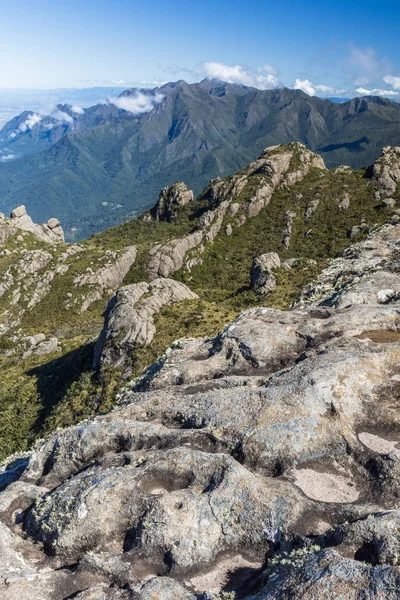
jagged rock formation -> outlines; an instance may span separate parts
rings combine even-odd
[[[350,168],[324,169],[320,158],[297,143],[271,148],[256,161],[231,177],[213,180],[203,194],[183,206],[174,204],[176,219],[169,223],[136,219],[77,244],[47,243],[28,231],[18,229],[13,222],[23,217],[23,212],[15,219],[3,219],[4,227],[0,227],[0,356],[2,360],[3,383],[0,400],[22,417],[29,431],[26,435],[21,423],[8,412],[3,422],[6,431],[0,438],[0,456],[10,450],[24,447],[24,440],[40,434],[35,422],[45,413],[46,426],[76,422],[77,417],[105,409],[97,400],[96,382],[89,377],[94,345],[103,325],[102,315],[106,301],[121,285],[150,281],[171,276],[188,285],[200,298],[161,312],[160,327],[152,343],[145,348],[137,345],[130,347],[134,375],[163,352],[176,336],[211,336],[248,306],[265,303],[276,308],[287,308],[307,282],[320,273],[329,258],[336,256],[350,243],[347,236],[351,232],[353,242],[387,221],[399,219],[395,205],[380,196],[378,181],[371,171],[356,174]],[[268,274],[269,286],[278,285],[265,296],[259,293],[262,287],[249,289],[249,272],[253,258],[271,252],[279,253],[282,267]],[[53,350],[45,354],[33,352],[29,340],[42,332],[46,337],[43,348]],[[292,216],[289,249],[281,243],[288,213]],[[68,412],[70,393],[73,397],[81,388],[83,400],[77,400],[78,414]],[[386,150],[394,170],[398,155],[395,150]],[[110,392],[106,405],[112,405],[114,395]],[[400,197],[396,191],[391,198],[398,204]],[[58,408],[68,414],[59,417]],[[179,193],[187,194],[178,183]],[[337,208],[343,200],[347,207]],[[47,344],[54,337],[58,343]],[[24,411],[27,404],[33,410]]]
[[[370,170],[371,176],[377,180],[380,197],[386,198],[391,196],[396,192],[398,183],[400,182],[400,147],[387,146],[383,148],[382,156],[374,163]]]
[[[27,214],[24,206],[19,206],[11,212],[10,218],[6,218],[4,215],[0,213],[0,245],[5,244],[10,237],[26,232],[34,234],[36,238],[49,243],[56,243],[64,241],[64,233],[59,221],[52,217],[46,224],[40,225],[35,224]]]
[[[273,270],[281,266],[281,262],[278,254],[273,252],[255,257],[250,270],[250,281],[252,289],[259,295],[266,295],[276,287],[277,283],[276,279],[273,273]]]
[[[283,148],[274,147],[232,178],[213,180],[203,195],[187,204],[177,198],[187,190],[166,190],[155,222],[135,221],[78,245],[49,244],[28,231],[18,229],[10,218],[0,230],[0,311],[2,371],[2,425],[12,420],[32,438],[33,430],[24,425],[25,414],[30,414],[36,434],[41,413],[50,406],[37,403],[43,388],[52,407],[62,397],[80,417],[103,411],[97,382],[116,368],[129,373],[131,356],[141,348],[150,355],[158,310],[183,300],[160,316],[155,348],[166,330],[167,319],[189,323],[188,335],[194,335],[190,323],[218,315],[220,297],[236,310],[223,323],[238,315],[247,296],[252,303],[268,301],[292,278],[300,278],[343,249],[348,233],[370,235],[336,259],[302,292],[289,312],[262,307],[247,310],[217,335],[196,329],[198,337],[176,341],[159,359],[128,385],[119,380],[118,404],[112,412],[55,433],[28,454],[9,458],[0,474],[0,598],[55,598],[161,600],[222,600],[235,591],[237,600],[343,598],[396,597],[399,579],[397,562],[400,488],[399,409],[400,308],[398,191],[383,193],[382,168],[363,176],[342,168],[333,173],[324,170],[322,161],[297,143]],[[207,277],[233,279],[240,268],[246,276],[208,299]],[[398,149],[387,149],[381,162],[396,185]],[[96,377],[87,372],[101,326],[102,299],[111,294],[95,356]],[[320,257],[309,248],[324,237],[336,250]],[[345,241],[329,238],[330,216],[339,216],[335,227]],[[240,238],[252,233],[251,223],[262,240],[246,244]],[[37,383],[29,396],[23,387],[28,376]],[[58,374],[70,371],[73,384],[69,388]],[[83,377],[70,366],[81,360]],[[86,412],[85,397],[99,409]],[[253,293],[248,287],[249,268],[255,255],[251,276]],[[228,246],[238,253],[230,265]],[[172,273],[190,286],[166,277]],[[55,397],[60,386],[69,395]],[[236,289],[246,285],[242,298]]]
[[[159,277],[167,277],[182,267],[187,253],[194,248],[199,246],[203,238],[203,234],[200,230],[183,238],[170,241],[167,245],[157,245],[152,248],[149,253],[148,274],[150,281]]]
[[[217,206],[203,214],[195,231],[184,238],[173,240],[164,245],[157,245],[151,250],[148,271],[150,279],[169,276],[186,265],[190,269],[198,261],[198,257],[204,250],[206,244],[213,241],[221,229],[225,215],[229,214],[232,218],[229,229],[225,229],[225,235],[231,235],[233,227],[239,227],[245,223],[247,219],[257,216],[270,201],[274,191],[279,185],[290,186],[302,180],[312,168],[326,169],[321,157],[311,152],[303,144],[293,143],[284,151],[278,146],[272,146],[266,149],[258,159],[227,180],[218,179],[213,181],[205,192],[204,199],[217,200]],[[290,213],[283,233],[284,245],[289,246],[292,222],[296,213]],[[248,189],[252,189],[251,176],[257,176],[257,187],[246,201]],[[190,251],[196,249],[197,257],[194,264]]]
[[[25,206],[21,205],[13,210],[10,215],[11,227],[15,226],[15,227],[32,233],[39,238],[45,241],[52,242],[64,242],[64,233],[60,223],[57,218],[50,218],[45,224],[39,225],[35,224],[27,214]]]
[[[180,208],[193,201],[194,197],[193,191],[188,189],[186,185],[182,182],[177,182],[162,189],[159,196],[159,199],[155,206],[151,209],[150,213],[153,219],[160,221],[172,222],[175,220],[177,212]]]
[[[311,303],[342,308],[353,305],[376,304],[390,304],[400,298],[400,283],[398,274],[400,266],[399,237],[399,226],[387,225],[370,235],[368,240],[356,244],[346,250],[341,258],[335,259],[328,268],[324,270],[318,278],[306,287],[295,303],[295,307],[304,307]]]
[[[193,293],[187,286],[171,279],[160,278],[148,283],[144,282],[127,286],[120,289],[109,301],[104,314],[105,318],[105,324],[95,348],[94,369],[107,364],[120,368],[129,360],[129,355],[135,347],[148,345],[152,340],[156,331],[154,317],[162,307],[178,302],[198,298],[197,294]]]
[[[127,273],[136,260],[137,250],[135,246],[123,249],[120,253],[109,251],[105,253],[104,257],[106,261],[98,270],[94,271],[89,267],[86,273],[77,276],[74,280],[74,284],[79,287],[85,287],[89,289],[79,309],[82,312],[86,311],[93,302],[101,299],[106,293],[110,293],[121,285],[124,278]]]
[[[139,378],[120,391],[118,407],[110,413],[53,434],[30,455],[13,458],[0,476],[0,545],[0,596],[22,600],[41,598],[127,598],[133,600],[195,600],[205,593],[208,600],[220,600],[232,591],[241,600],[343,598],[397,598],[399,583],[400,470],[399,425],[400,296],[398,289],[400,224],[388,224],[335,260],[300,297],[291,311],[250,308],[213,339],[181,340]],[[155,300],[160,286],[175,286],[176,282],[157,281],[131,285],[117,293],[106,316],[108,332],[120,309],[133,343],[144,332],[145,341],[152,315],[136,322],[138,301]]]
[[[126,283],[148,282],[163,277],[172,277],[187,284],[199,297],[197,302],[182,306],[182,317],[173,308],[160,317],[168,333],[164,346],[157,335],[154,344],[161,353],[173,338],[173,313],[180,329],[190,335],[212,335],[247,306],[264,302],[276,307],[288,307],[303,286],[325,266],[327,258],[338,255],[348,243],[347,235],[352,234],[351,243],[391,218],[399,218],[395,208],[400,196],[395,192],[391,198],[377,198],[379,183],[373,173],[355,173],[346,167],[331,171],[324,169],[321,159],[297,143],[270,148],[257,160],[231,177],[213,180],[203,194],[183,206],[181,201],[175,203],[173,211],[177,218],[171,223],[136,219],[79,244],[48,244],[30,232],[16,228],[15,222],[24,217],[22,209],[16,211],[15,219],[3,219],[4,227],[0,226],[0,353],[11,360],[2,368],[5,376],[12,372],[11,357],[26,357],[31,347],[25,339],[43,332],[48,340],[56,337],[59,341],[61,364],[71,351],[71,360],[80,355],[83,342],[93,343],[101,330],[103,306],[111,294]],[[262,295],[249,290],[249,272],[253,258],[272,251],[279,254],[283,267],[268,278],[272,287],[274,278],[278,284],[263,301]],[[39,362],[31,352],[28,367],[20,367],[20,376],[31,384],[29,396],[33,404],[37,396],[31,370],[53,360],[51,355]],[[67,390],[72,383],[65,381],[47,393],[57,405],[60,399],[55,394]],[[167,195],[189,198],[182,183],[163,191]],[[134,358],[138,369],[145,365],[144,355],[155,359],[156,351],[151,347]],[[12,377],[14,383],[7,388],[6,404],[18,398],[17,377]],[[391,155],[392,172],[396,170],[397,152],[386,149],[386,161]],[[289,248],[282,244],[282,231],[289,224],[286,238]],[[83,368],[80,364],[76,369],[78,380]],[[92,355],[88,348],[83,348],[82,354]],[[345,203],[340,211],[336,205]]]
[[[0,330],[2,334],[16,328],[27,311],[31,310],[55,292],[54,287],[60,285],[73,269],[78,256],[82,258],[88,254],[93,258],[93,254],[80,245],[46,245],[41,249],[28,249],[32,240],[29,238],[18,240],[18,229],[9,228],[7,223],[6,228],[9,234],[8,240],[15,238],[14,250],[4,253],[8,265],[5,270],[0,271],[0,311],[1,319]],[[136,247],[130,247],[117,252],[106,252],[100,256],[95,256],[98,268],[87,266],[83,272],[71,277],[70,285],[63,293],[62,299],[65,309],[83,313],[96,301],[115,291],[120,285],[136,258]],[[93,259],[90,264],[95,265]]]

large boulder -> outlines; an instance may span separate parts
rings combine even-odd
[[[390,197],[397,192],[397,187],[400,180],[400,147],[388,146],[383,148],[382,156],[375,162],[369,170],[368,173],[376,183],[379,193],[386,197]]]
[[[250,272],[250,278],[251,288],[259,295],[266,295],[276,287],[277,283],[273,270],[281,266],[281,262],[278,254],[273,252],[257,256],[253,261]]]
[[[136,346],[147,346],[152,340],[156,332],[154,317],[164,306],[185,300],[195,299],[199,297],[185,285],[172,279],[158,278],[149,283],[143,282],[123,287],[111,298],[104,313],[105,323],[95,349],[94,368],[108,364],[119,368],[127,363],[130,355]]]

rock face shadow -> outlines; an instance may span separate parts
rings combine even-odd
[[[78,380],[82,373],[90,371],[91,367],[94,344],[92,343],[83,346],[47,363],[29,370],[26,374],[31,377],[35,377],[37,381],[37,391],[41,400],[42,408],[39,413],[38,417],[34,426],[34,431],[41,431],[44,423],[51,413],[54,408],[62,399],[73,383]]]
[[[248,560],[240,554],[235,554],[231,553],[222,555],[208,568],[200,571],[188,579],[183,582],[196,593],[200,593],[205,590],[209,593],[216,594],[234,592],[235,596],[238,600],[253,590],[257,577],[261,572],[262,564]]]
[[[4,470],[0,474],[0,492],[4,491],[9,485],[18,480],[27,468],[30,461],[29,457],[24,458],[18,458],[12,461],[6,465]]]

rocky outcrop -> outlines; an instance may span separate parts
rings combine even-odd
[[[250,272],[250,280],[251,288],[259,295],[267,295],[276,287],[277,283],[273,270],[281,266],[281,262],[278,254],[273,252],[257,256],[253,261]]]
[[[295,218],[297,214],[295,211],[290,211],[290,210],[285,213],[284,220],[284,228],[282,234],[282,244],[286,247],[284,248],[289,248],[292,234],[293,223]]]
[[[26,234],[23,238],[11,244],[11,249],[1,255],[4,261],[0,266],[0,335],[17,328],[24,314],[33,309],[53,293],[55,285],[58,291],[54,292],[58,302],[63,304],[57,308],[81,313],[88,309],[93,303],[114,292],[121,284],[136,258],[136,247],[129,247],[121,251],[108,251],[100,253],[87,246],[75,244],[71,245],[45,244],[41,246]],[[26,353],[30,348],[25,348],[23,342],[23,331],[16,330],[16,336],[22,343],[21,349]],[[83,267],[76,269],[75,265],[78,255]],[[25,249],[33,247],[39,246],[38,249]],[[73,272],[68,280],[71,267]]]
[[[150,212],[153,219],[159,221],[173,222],[175,220],[177,212],[180,208],[186,205],[194,199],[193,191],[189,190],[183,182],[177,182],[162,189],[159,196],[159,200]]]
[[[303,538],[297,547],[290,548],[268,561],[268,565],[260,578],[268,581],[260,592],[251,597],[252,600],[283,600],[287,598],[295,600],[316,600],[320,598],[342,598],[346,600],[357,600],[361,598],[371,598],[393,600],[397,599],[400,580],[398,566],[399,543],[397,534],[399,523],[400,511],[382,513],[348,524],[344,524],[325,534],[315,538],[313,543]],[[282,591],[282,580],[286,583]]]
[[[45,224],[39,225],[34,223],[31,218],[27,214],[24,206],[19,206],[11,212],[10,218],[4,217],[6,216],[0,212],[0,245],[5,244],[9,238],[19,236],[23,232],[28,232],[33,234],[42,241],[50,243],[55,243],[64,242],[64,233],[60,223],[57,219],[52,218]]]
[[[3,276],[0,282],[0,298],[13,287],[13,297],[20,297],[22,281],[26,284],[26,279],[30,276],[35,275],[46,267],[52,259],[52,254],[44,250],[24,251],[22,258],[9,267]]]
[[[23,315],[43,301],[52,290],[52,286],[55,278],[66,275],[71,267],[71,262],[76,255],[83,253],[83,248],[79,245],[64,246],[60,254],[58,245],[45,245],[44,249],[28,250],[24,248],[25,242],[30,243],[29,239],[23,239],[13,251],[3,251],[2,257],[12,258],[12,261],[0,276],[0,300],[4,304],[0,312],[1,317],[0,334],[18,326]]]
[[[53,257],[51,253],[45,250],[34,250],[28,251],[22,250],[18,258],[16,257],[0,278],[0,300],[3,300],[3,309],[1,313],[0,333],[7,331],[11,327],[15,327],[26,310],[32,308],[47,292],[49,288],[49,274],[53,273],[50,268]]]
[[[258,159],[227,180],[218,179],[213,181],[203,195],[203,200],[208,200],[212,207],[200,217],[198,227],[189,235],[179,239],[175,239],[163,245],[156,245],[150,252],[148,267],[149,278],[167,277],[183,267],[187,267],[187,262],[197,258],[193,253],[201,254],[208,243],[212,242],[221,230],[227,213],[231,219],[224,229],[226,235],[231,235],[234,227],[240,227],[249,218],[255,217],[270,202],[273,193],[278,185],[290,186],[303,179],[312,168],[326,169],[321,157],[313,153],[300,143],[294,143],[287,146],[273,146],[266,149]],[[290,211],[283,234],[283,244],[288,245],[290,241],[292,223],[294,218]]]
[[[185,300],[196,299],[198,296],[182,283],[166,278],[160,278],[148,283],[144,282],[123,287],[109,300],[105,313],[105,323],[95,349],[94,368],[107,364],[120,368],[126,363],[135,347],[148,345],[152,340],[156,332],[154,317],[164,306]]]
[[[399,242],[400,236],[400,225],[388,225],[370,234],[368,239],[358,243],[347,249],[340,258],[333,260],[328,268],[324,270],[316,280],[307,286],[295,303],[295,307],[302,307],[310,304],[332,306],[341,308],[352,305],[389,304],[397,301],[400,296],[400,285],[398,273],[400,266]]]
[[[52,337],[46,340],[46,338],[42,339],[41,334],[39,334],[30,338],[30,347],[25,351],[23,355],[23,359],[27,358],[33,354],[39,356],[43,356],[52,353],[61,351],[58,341],[57,337]]]
[[[341,475],[330,463],[331,456],[354,475],[348,480],[350,486],[356,485],[358,465],[347,463],[347,444],[356,452],[362,450],[357,434],[375,427],[377,434],[391,423],[395,426],[398,418],[390,405],[398,390],[395,362],[399,357],[399,336],[396,323],[397,306],[381,306],[356,310],[315,308],[285,312],[268,309],[253,309],[245,313],[216,339],[201,344],[195,352],[184,357],[181,351],[177,362],[169,355],[168,364],[149,371],[148,376],[123,393],[120,401],[130,405],[130,414],[139,420],[146,419],[146,414],[168,426],[179,423],[185,427],[218,429],[219,437],[229,443],[234,438],[240,449],[242,463],[272,476],[277,470],[286,471],[310,468],[315,457],[319,455],[326,473]],[[373,405],[377,395],[388,400],[381,405]],[[149,390],[145,395],[136,389]],[[364,493],[360,486],[357,497]]]
[[[342,198],[338,198],[336,201],[338,206],[341,211],[347,211],[350,206],[350,197],[348,193],[346,192],[345,191]]]
[[[129,270],[136,260],[137,250],[135,246],[131,246],[120,252],[107,251],[104,256],[104,264],[96,270],[88,268],[86,273],[77,276],[74,280],[74,284],[78,287],[85,287],[88,291],[84,293],[83,300],[79,308],[80,312],[84,312],[96,301],[101,299],[105,294],[109,294],[116,290],[121,284]]]
[[[21,205],[13,210],[10,215],[11,227],[15,227],[32,233],[40,239],[49,242],[64,242],[64,233],[60,223],[56,218],[49,219],[47,223],[40,225],[35,224],[27,214],[25,207]]]
[[[396,213],[388,224],[351,247],[302,292],[290,311],[258,307],[246,311],[211,339],[178,339],[141,377],[122,385],[113,411],[51,435],[28,453],[10,458],[0,470],[0,597],[22,600],[54,598],[145,600],[252,600],[397,598],[399,585],[400,469],[400,286],[400,226]],[[155,333],[156,314],[163,306],[197,296],[181,283],[157,276],[195,263],[205,246],[229,230],[234,244],[241,223],[261,209],[275,180],[290,186],[310,165],[296,145],[293,149],[269,149],[268,158],[254,162],[249,177],[244,169],[240,176],[211,182],[208,207],[189,236],[157,245],[150,257],[152,281],[127,285],[113,295],[107,307],[105,325],[97,345],[95,363],[129,371],[129,356],[141,345],[149,344]],[[120,252],[104,251],[96,239],[81,246],[76,259],[69,249],[28,250],[26,256],[11,244],[2,258],[1,285],[13,280],[2,296],[9,312],[36,300],[60,274],[71,283],[60,288],[72,306],[79,308],[93,293],[104,294],[120,281],[137,252],[132,247]],[[252,265],[252,286],[257,291],[274,284],[274,268],[289,269],[312,263],[301,256],[296,239],[292,246],[300,256],[281,261],[276,254],[259,255]],[[24,350],[33,354],[58,345],[54,335],[24,335]],[[317,207],[306,201],[296,215],[301,219]],[[282,231],[286,203],[280,214],[277,231]],[[388,211],[380,210],[381,196],[375,210],[381,220]],[[16,288],[22,300],[10,305]],[[148,255],[140,248],[140,266]]]
[[[379,158],[369,170],[369,174],[375,181],[377,185],[379,196],[383,199],[390,197],[397,192],[397,187],[400,181],[400,147],[388,146],[383,148],[382,156]]]
[[[186,255],[189,251],[199,246],[203,239],[203,234],[201,230],[180,239],[175,239],[164,245],[157,245],[152,248],[149,253],[148,274],[150,281],[159,277],[166,277],[178,270],[183,266]]]
[[[320,203],[320,199],[316,198],[310,201],[309,201],[307,205],[306,204],[305,216],[305,220],[308,220],[314,213],[317,209]]]

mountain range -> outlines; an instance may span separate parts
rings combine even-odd
[[[322,155],[329,168],[345,164],[357,169],[373,162],[379,155],[383,146],[399,144],[400,130],[400,104],[378,97],[356,98],[340,104],[307,95],[301,91],[288,89],[263,90],[211,80],[193,84],[180,81],[149,90],[128,90],[112,101],[85,109],[59,104],[54,112],[41,118],[30,112],[23,113],[6,124],[0,133],[0,210],[7,213],[17,204],[25,204],[35,221],[45,221],[54,213],[65,225],[67,239],[80,239],[111,225],[117,224],[142,212],[154,204],[160,188],[182,178],[196,194],[213,178],[226,176],[256,157],[266,146],[297,141]],[[139,96],[148,99],[148,108],[134,115],[129,107],[135,105]]]

